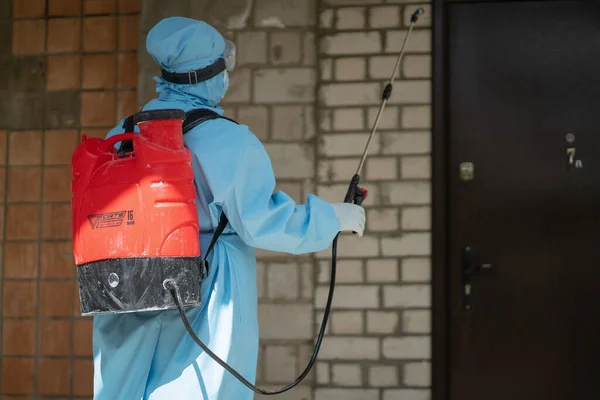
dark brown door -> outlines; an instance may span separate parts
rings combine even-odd
[[[449,203],[448,232],[450,326],[448,375],[450,400],[571,400],[600,398],[600,1],[518,1],[448,4],[448,76]]]

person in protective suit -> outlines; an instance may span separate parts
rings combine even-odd
[[[186,310],[189,320],[198,337],[215,353],[248,380],[254,384],[259,346],[255,248],[294,254],[309,253],[327,249],[340,231],[355,231],[361,236],[366,222],[363,207],[343,203],[331,204],[310,193],[305,204],[297,204],[284,192],[275,190],[276,181],[269,157],[263,145],[247,126],[220,118],[203,122],[184,136],[185,145],[192,151],[199,217],[201,250],[206,251],[223,211],[230,222],[209,257],[210,273],[201,283],[201,306]],[[177,310],[94,316],[93,326],[94,400],[249,400],[254,398],[254,393],[202,351],[187,333]],[[235,46],[207,23],[183,17],[173,17],[162,20],[149,31],[146,42],[147,50],[163,70],[163,76],[154,78],[159,96],[146,104],[142,110],[207,108],[223,115],[223,109],[217,105],[228,91],[229,75],[235,64]],[[170,74],[188,74],[190,81],[183,83],[165,79]],[[122,121],[106,137],[124,132]]]

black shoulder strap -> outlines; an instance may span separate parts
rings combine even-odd
[[[215,245],[218,239],[221,235],[229,222],[227,217],[223,211],[220,217],[219,223],[214,234],[210,243],[208,249],[202,262],[204,269],[201,273],[201,278],[209,274],[210,270],[209,264],[207,260]]]
[[[231,119],[221,115],[209,109],[204,108],[200,108],[191,110],[186,113],[186,118],[184,122],[182,127],[184,136],[188,132],[202,123],[208,120],[215,119],[225,119],[237,124],[237,122]]]
[[[124,129],[124,133],[133,133],[134,131],[135,125],[133,119],[133,115],[131,115],[124,119],[124,121],[122,127]]]
[[[126,141],[122,141],[118,150],[117,155],[119,157],[125,156],[125,154],[133,152],[133,141],[128,140]],[[135,126],[133,120],[133,115],[126,117],[123,123],[122,128],[124,129],[124,133],[133,133]]]
[[[231,119],[221,115],[209,109],[202,108],[190,110],[186,113],[186,117],[182,127],[183,133],[184,135],[205,121],[213,119],[225,119],[237,124],[237,122]],[[224,212],[222,211],[218,225],[202,262],[204,269],[201,273],[201,278],[209,274],[210,270],[209,264],[207,260],[215,245],[218,239],[221,235],[229,222]]]

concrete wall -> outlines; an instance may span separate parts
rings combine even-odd
[[[238,49],[238,67],[231,77],[231,88],[223,104],[227,114],[250,126],[270,152],[279,186],[299,202],[304,202],[308,193],[315,193],[330,201],[341,201],[359,160],[380,102],[381,90],[390,75],[412,13],[420,5],[427,11],[413,31],[395,88],[363,172],[363,184],[371,193],[366,203],[368,222],[364,238],[345,235],[340,239],[337,286],[330,323],[315,370],[304,384],[279,398],[299,400],[425,400],[430,398],[430,176],[431,18],[429,4],[406,0],[230,0],[218,2],[182,0],[173,1],[145,0],[141,16],[139,104],[155,96],[152,76],[159,72],[152,59],[145,54],[144,37],[149,28],[162,17],[175,14],[206,20],[236,42]],[[258,251],[261,348],[257,381],[263,386],[279,386],[293,380],[308,361],[327,297],[331,251],[297,257]]]

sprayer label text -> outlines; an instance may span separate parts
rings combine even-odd
[[[129,210],[125,211],[120,211],[98,214],[88,215],[88,219],[91,225],[92,229],[108,228],[121,226],[126,216],[128,220],[126,225],[130,225],[134,223],[133,216],[133,210]]]

